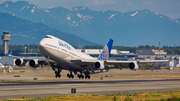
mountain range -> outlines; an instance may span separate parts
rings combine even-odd
[[[58,7],[43,9],[36,6],[28,2],[24,1],[19,1],[15,2],[7,1],[0,5],[0,13],[8,13],[19,18],[28,20],[34,23],[41,23],[59,31],[71,34],[92,42],[103,44],[110,38],[114,39],[114,45],[134,46],[143,45],[158,45],[160,40],[162,45],[179,45],[180,41],[179,39],[180,35],[180,19],[172,19],[164,15],[151,11],[147,9],[127,12],[123,13],[122,12],[109,10],[110,11],[93,11],[86,7],[75,7],[71,9],[67,9],[62,7]],[[38,33],[40,37],[42,33]],[[53,33],[48,33],[51,34]]]
[[[1,24],[0,25],[0,32],[6,31],[10,31],[9,32],[11,36],[9,43],[9,44],[16,45],[35,44],[37,45],[42,38],[46,36],[44,35],[52,35],[62,39],[63,40],[67,41],[69,43],[74,46],[78,46],[93,45],[101,45],[96,43],[90,42],[74,35],[61,32],[53,28],[47,26],[41,23],[34,23],[27,20],[23,19],[13,16],[10,14],[4,13],[0,13],[0,20]],[[0,41],[1,44],[3,42],[1,41]]]

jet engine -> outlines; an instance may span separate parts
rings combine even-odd
[[[34,59],[29,61],[29,66],[34,67],[35,68],[39,66],[38,59]]]
[[[103,69],[105,68],[104,63],[103,61],[98,61],[100,62],[95,62],[94,67],[96,69],[104,70]]]
[[[15,60],[15,64],[18,66],[24,66],[25,65],[25,61],[24,63],[23,58],[19,59],[17,59]]]
[[[138,62],[133,62],[129,63],[129,68],[132,70],[137,70],[139,67],[137,63]]]

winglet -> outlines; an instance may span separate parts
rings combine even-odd
[[[113,44],[113,40],[111,39],[109,39],[109,40],[103,49],[103,50],[99,56],[98,55],[98,60],[108,60],[110,56],[112,45]]]

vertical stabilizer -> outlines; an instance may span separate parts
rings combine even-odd
[[[176,60],[177,59],[177,55],[176,57],[172,60]]]
[[[103,50],[99,56],[98,55],[98,60],[108,60],[110,56],[112,45],[113,44],[113,40],[111,39],[109,39],[109,40],[103,49]]]
[[[164,56],[163,60],[166,60],[166,56]]]

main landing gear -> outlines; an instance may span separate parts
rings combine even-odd
[[[90,79],[90,75],[89,75],[89,72],[85,72],[83,76],[82,72],[80,74],[79,73],[77,75],[78,78],[81,79],[81,78],[84,79],[85,78],[85,79]],[[70,74],[69,73],[67,75],[68,78],[74,78],[74,75],[72,74],[72,71],[70,71]],[[86,75],[84,76],[84,75]]]
[[[74,78],[74,75],[73,75],[71,70],[70,75],[68,72],[67,77],[71,78]]]
[[[85,73],[85,79],[90,79],[90,77],[89,72],[85,72],[84,75]]]
[[[82,74],[78,74],[77,76],[80,80],[81,78],[84,79],[84,75],[81,73]]]
[[[58,77],[61,78],[60,71],[58,70],[59,71],[55,71],[55,77],[58,78]]]
[[[85,79],[90,79],[90,77],[89,72],[85,72],[84,74],[85,74]],[[83,76],[82,71],[80,75],[79,73],[77,76],[80,80],[81,78],[84,79],[84,75]]]

